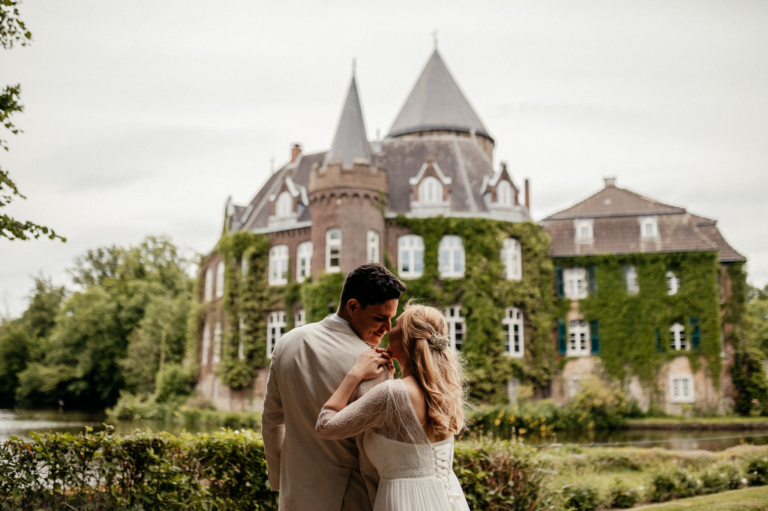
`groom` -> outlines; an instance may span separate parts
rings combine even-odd
[[[321,408],[340,384],[360,354],[378,345],[389,330],[405,285],[381,264],[367,264],[354,269],[345,280],[337,313],[319,322],[294,329],[281,337],[272,355],[262,418],[262,432],[271,490],[279,491],[279,509],[286,511],[364,511],[372,509],[378,482],[378,475],[362,450],[362,437],[332,441],[320,439],[315,432],[315,425]],[[380,349],[381,363],[391,367],[391,357]],[[384,371],[384,377],[389,378],[391,373]]]

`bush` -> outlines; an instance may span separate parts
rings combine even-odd
[[[659,472],[654,474],[651,478],[649,489],[649,497],[651,501],[658,502],[663,502],[677,497],[679,492],[677,475],[673,472]]]
[[[621,509],[633,507],[641,499],[639,492],[633,488],[629,487],[624,481],[619,478],[616,478],[613,486],[610,490],[609,497],[609,506],[613,508],[621,508]]]
[[[177,399],[181,395],[185,401],[190,393],[195,381],[195,376],[187,369],[180,364],[172,363],[168,363],[157,376],[157,389],[154,398],[157,403],[165,403]]]
[[[704,493],[717,493],[729,490],[738,489],[741,485],[741,481],[743,474],[734,463],[724,462],[707,468],[700,476],[704,489]]]
[[[749,484],[755,486],[768,484],[768,458],[764,457],[752,458],[748,463],[746,471]]]
[[[587,483],[581,483],[563,488],[563,495],[565,507],[568,511],[595,511],[601,503],[598,490],[595,486]]]

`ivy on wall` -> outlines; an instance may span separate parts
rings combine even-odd
[[[554,263],[563,268],[578,267],[594,267],[598,289],[591,291],[588,298],[580,300],[578,306],[586,321],[599,321],[600,359],[608,374],[622,381],[632,374],[637,375],[644,386],[653,387],[656,376],[662,364],[680,355],[687,355],[694,372],[700,367],[702,358],[707,361],[707,369],[717,387],[722,366],[720,339],[720,309],[717,282],[719,267],[717,252],[689,252],[683,253],[582,256],[556,259]],[[687,343],[692,344],[691,318],[699,318],[700,332],[700,345],[688,351],[676,351],[670,348],[671,335],[669,328],[676,321],[685,326]],[[627,291],[623,269],[624,265],[635,265],[640,292],[631,296]],[[675,295],[668,295],[666,273],[671,270],[681,279],[681,286]],[[572,305],[569,299],[560,299],[558,307],[558,317],[563,318]]]

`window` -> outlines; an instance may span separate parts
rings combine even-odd
[[[629,295],[635,295],[639,293],[639,288],[637,272],[635,265],[628,265],[623,268],[625,278],[625,282],[627,291]]]
[[[685,330],[684,326],[680,323],[674,323],[670,328],[670,345],[671,349],[678,351],[685,350],[689,349],[685,334]]]
[[[582,320],[574,320],[569,322],[568,332],[569,334],[569,340],[567,350],[567,356],[587,356],[590,354],[589,331],[589,327],[587,322]]]
[[[205,273],[205,287],[204,300],[209,301],[213,298],[213,272],[211,268],[208,268]]]
[[[521,247],[519,241],[514,238],[506,238],[503,242],[503,246],[501,256],[506,268],[506,278],[509,280],[520,280],[522,276],[521,251]]]
[[[216,322],[214,330],[213,347],[213,364],[219,363],[221,358],[222,338],[222,331],[220,322]]]
[[[514,205],[514,196],[513,189],[510,183],[505,180],[501,180],[498,184],[496,188],[496,192],[497,204],[503,206],[510,207]]]
[[[680,277],[677,277],[675,273],[671,271],[666,271],[667,291],[667,295],[675,295],[679,291],[681,283]]]
[[[570,399],[576,396],[581,388],[581,384],[580,380],[583,379],[579,376],[573,376],[568,379],[568,395]]]
[[[210,347],[210,330],[209,326],[206,321],[204,326],[202,343],[201,364],[202,366],[206,366],[208,363],[208,358]]]
[[[224,288],[225,278],[224,276],[225,272],[225,266],[223,261],[219,261],[217,266],[216,283],[216,298],[223,296],[224,292]]]
[[[304,309],[301,309],[295,314],[294,319],[294,328],[297,328],[305,325],[306,323],[306,314]]]
[[[723,358],[727,357],[726,356],[726,348],[725,335],[725,331],[724,326],[722,326],[720,332],[720,345],[721,349],[720,356]]]
[[[564,270],[565,284],[565,297],[575,300],[586,298],[588,295],[586,272],[585,268],[569,268]]]
[[[404,235],[399,238],[398,243],[398,266],[399,275],[403,278],[417,278],[421,276],[423,272],[424,243],[422,236],[412,235]]]
[[[238,352],[238,357],[241,361],[245,359],[244,348],[245,322],[244,317],[241,316],[239,320],[239,329]]]
[[[277,198],[275,204],[275,217],[287,217],[291,215],[293,211],[293,199],[290,193],[284,190]]]
[[[423,179],[419,186],[419,202],[425,204],[438,204],[443,202],[443,185],[437,178],[429,176]]]
[[[277,343],[280,338],[284,335],[286,326],[286,315],[284,311],[276,311],[270,313],[268,317],[267,334],[267,357],[271,358]]]
[[[243,279],[247,276],[249,269],[249,261],[246,257],[244,254],[241,260],[241,275]]]
[[[313,246],[311,240],[298,245],[297,250],[297,259],[296,278],[297,282],[302,282],[306,279],[311,279],[311,263],[313,251]]]
[[[507,385],[507,393],[510,404],[514,406],[518,406],[518,396],[519,392],[520,382],[519,378],[515,377],[508,380]]]
[[[464,319],[461,315],[461,306],[455,306],[444,309],[444,315],[448,324],[449,330],[449,335],[451,348],[457,351],[461,351],[465,330],[465,324]]]
[[[694,392],[693,377],[690,375],[670,375],[669,380],[669,394],[670,402],[675,403],[694,403]]]
[[[367,257],[367,263],[379,263],[379,235],[376,231],[370,230],[366,234]]]
[[[524,353],[523,313],[520,309],[513,307],[505,309],[505,315],[502,324],[504,325],[505,339],[505,353],[510,356],[515,357],[523,357]]]
[[[448,235],[443,237],[439,245],[439,262],[441,277],[463,277],[464,273],[464,250],[460,236]]]
[[[574,219],[575,235],[575,243],[593,243],[593,219]]]
[[[641,231],[641,239],[659,239],[658,222],[658,216],[649,216],[647,217],[640,217],[639,219]]]
[[[288,262],[289,258],[287,245],[278,245],[270,248],[269,259],[269,285],[283,285],[288,283]]]
[[[331,273],[340,271],[342,236],[341,229],[333,228],[335,229],[329,229],[326,234],[326,272]]]

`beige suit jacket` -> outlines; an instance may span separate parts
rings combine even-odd
[[[378,475],[362,450],[362,436],[335,441],[319,439],[315,431],[315,425],[322,406],[336,390],[360,354],[369,348],[355,333],[349,325],[327,318],[319,323],[310,324],[290,331],[279,340],[272,356],[262,418],[262,427],[269,480],[272,490],[280,490],[279,509],[286,511],[316,510],[321,511],[359,510],[364,511],[372,509],[378,484]],[[362,383],[357,396],[372,386],[372,381]],[[389,372],[385,371],[382,380],[390,377]]]

